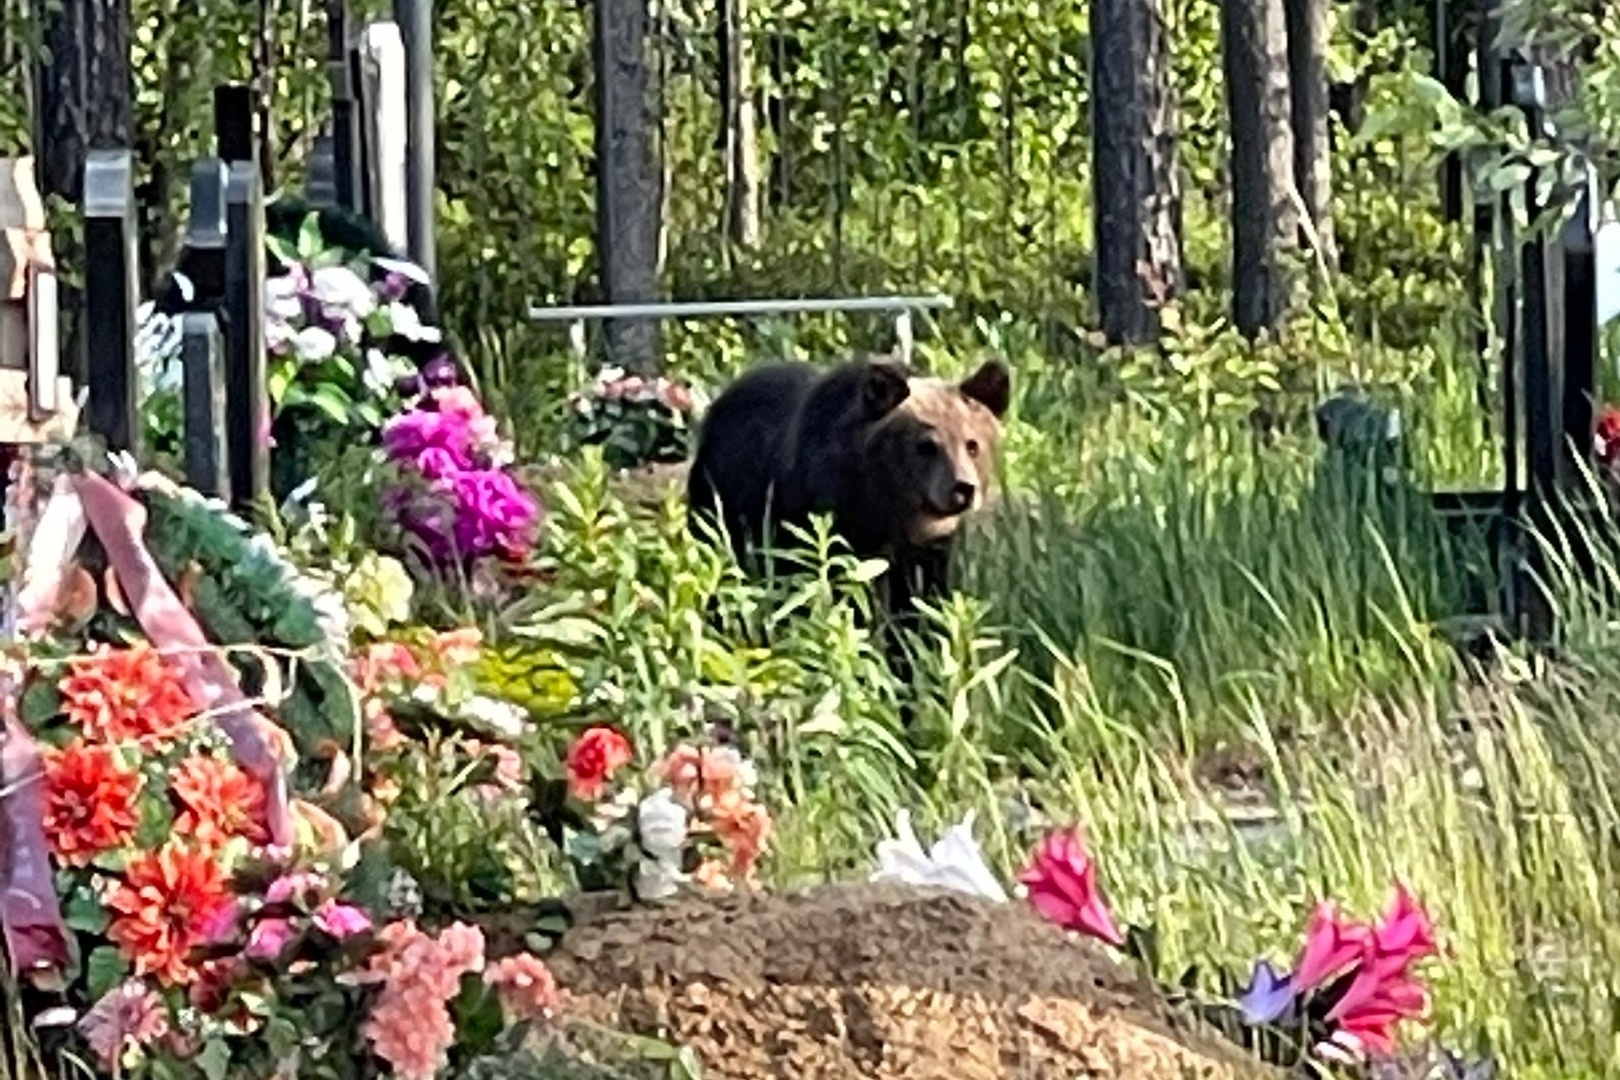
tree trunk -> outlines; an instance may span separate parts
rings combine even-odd
[[[594,9],[595,128],[598,272],[608,304],[644,303],[657,301],[661,206],[660,178],[653,152],[654,119],[649,94],[649,65],[647,61],[648,13],[646,0],[595,0]],[[605,326],[610,359],[628,370],[644,374],[654,372],[661,363],[660,330],[655,319],[615,319]]]
[[[1092,0],[1090,15],[1092,46],[1095,286],[1103,332],[1111,344],[1140,344],[1158,339],[1160,306],[1181,294],[1184,282],[1180,228],[1180,179],[1176,163],[1177,105],[1170,89],[1168,39],[1159,0]]]
[[[734,245],[750,250],[757,248],[761,238],[760,204],[762,192],[753,65],[752,40],[748,30],[747,0],[721,0],[719,39],[721,49],[720,98],[723,112],[721,133],[726,173],[724,231]]]
[[[1294,161],[1283,0],[1221,0],[1223,66],[1231,127],[1234,323],[1248,338],[1279,325],[1293,299],[1289,252],[1297,245],[1299,217],[1293,179]]]
[[[64,0],[60,7],[40,5],[46,11],[44,37],[48,59],[37,64],[35,149],[41,195],[56,195],[76,205],[82,201],[86,152],[91,149],[134,148],[133,81],[131,66],[132,22],[130,0]],[[81,293],[65,279],[59,281],[59,301],[62,311],[61,370],[82,386],[88,375]],[[70,237],[58,234],[54,239],[59,260],[71,264],[80,254],[69,245]]]
[[[1311,228],[1302,228],[1301,242],[1315,251],[1330,270],[1336,262],[1332,218],[1332,180],[1329,120],[1327,57],[1330,39],[1332,12],[1331,0],[1285,0],[1292,129],[1294,145],[1294,181]]]

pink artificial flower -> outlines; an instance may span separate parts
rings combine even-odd
[[[313,921],[320,930],[335,939],[342,940],[371,930],[373,924],[369,916],[362,910],[352,905],[344,904],[328,901],[313,914]]]
[[[1293,975],[1294,987],[1303,995],[1317,988],[1346,971],[1362,957],[1373,938],[1372,928],[1362,923],[1342,919],[1332,902],[1324,901],[1316,906],[1307,930],[1305,947]]]
[[[147,1046],[167,1036],[170,1031],[169,1015],[162,998],[140,981],[131,979],[105,994],[78,1022],[78,1029],[104,1066],[114,1072],[125,1050]]]
[[[550,1018],[559,1008],[560,998],[554,977],[542,960],[528,952],[508,957],[490,965],[484,975],[485,983],[495,989],[504,1011],[511,1018],[535,1021]]]
[[[327,889],[328,883],[324,875],[313,872],[295,872],[278,878],[270,884],[266,891],[266,902],[273,904],[283,904],[293,902],[306,902],[312,897],[318,895]]]
[[[1095,865],[1085,847],[1083,831],[1077,823],[1072,829],[1050,833],[1033,856],[1030,865],[1019,875],[1019,881],[1027,887],[1029,901],[1041,915],[1068,930],[1089,934],[1117,947],[1124,946],[1125,940],[1097,886]]]
[[[280,958],[296,934],[290,920],[282,918],[269,918],[258,921],[250,932],[244,954],[251,959],[272,962]]]
[[[1438,950],[1431,919],[1403,883],[1396,883],[1394,894],[1379,925],[1374,929],[1374,945],[1379,954],[1401,954],[1411,961],[1436,954]]]

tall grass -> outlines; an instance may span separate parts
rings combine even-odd
[[[1238,409],[1034,364],[1020,368],[1020,395],[1007,436],[1005,499],[964,543],[959,592],[934,612],[911,687],[895,686],[858,611],[857,569],[820,536],[822,575],[792,593],[744,581],[722,557],[687,538],[676,501],[653,523],[623,512],[596,467],[570,481],[552,520],[562,588],[609,598],[611,644],[600,657],[596,683],[611,683],[615,715],[650,744],[721,718],[734,725],[763,764],[780,817],[773,868],[780,885],[864,873],[895,809],[909,805],[927,830],[976,808],[989,857],[1011,872],[1047,821],[1084,820],[1119,914],[1158,930],[1160,977],[1178,979],[1187,967],[1244,969],[1260,955],[1289,960],[1311,901],[1326,896],[1370,914],[1398,875],[1435,908],[1450,952],[1435,968],[1436,1022],[1449,1043],[1493,1050],[1513,1077],[1583,1077],[1616,1074],[1620,802],[1610,780],[1620,766],[1620,638],[1608,594],[1565,572],[1550,582],[1569,630],[1556,661],[1504,649],[1485,666],[1458,658],[1436,626],[1458,607],[1463,577],[1486,570],[1481,548],[1445,537],[1425,508],[1421,483],[1482,487],[1493,479],[1467,378],[1436,374],[1407,401],[1418,482],[1382,487],[1366,472],[1321,470],[1308,427],[1258,440]],[[1244,790],[1210,780],[1210,756],[1228,752],[1248,763]],[[1620,544],[1598,537],[1598,580],[1620,583]],[[1233,810],[1259,803],[1272,819],[1256,828]]]

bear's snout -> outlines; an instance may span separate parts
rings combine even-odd
[[[973,506],[976,490],[976,485],[970,481],[962,480],[957,480],[951,490],[948,500],[948,505],[952,513],[960,514],[965,512]]]

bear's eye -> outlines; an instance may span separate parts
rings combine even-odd
[[[925,459],[932,458],[938,454],[939,450],[939,445],[934,439],[923,439],[917,443],[916,450],[918,456]]]
[[[978,441],[969,438],[966,443],[966,451],[970,457],[977,457],[980,449]]]

